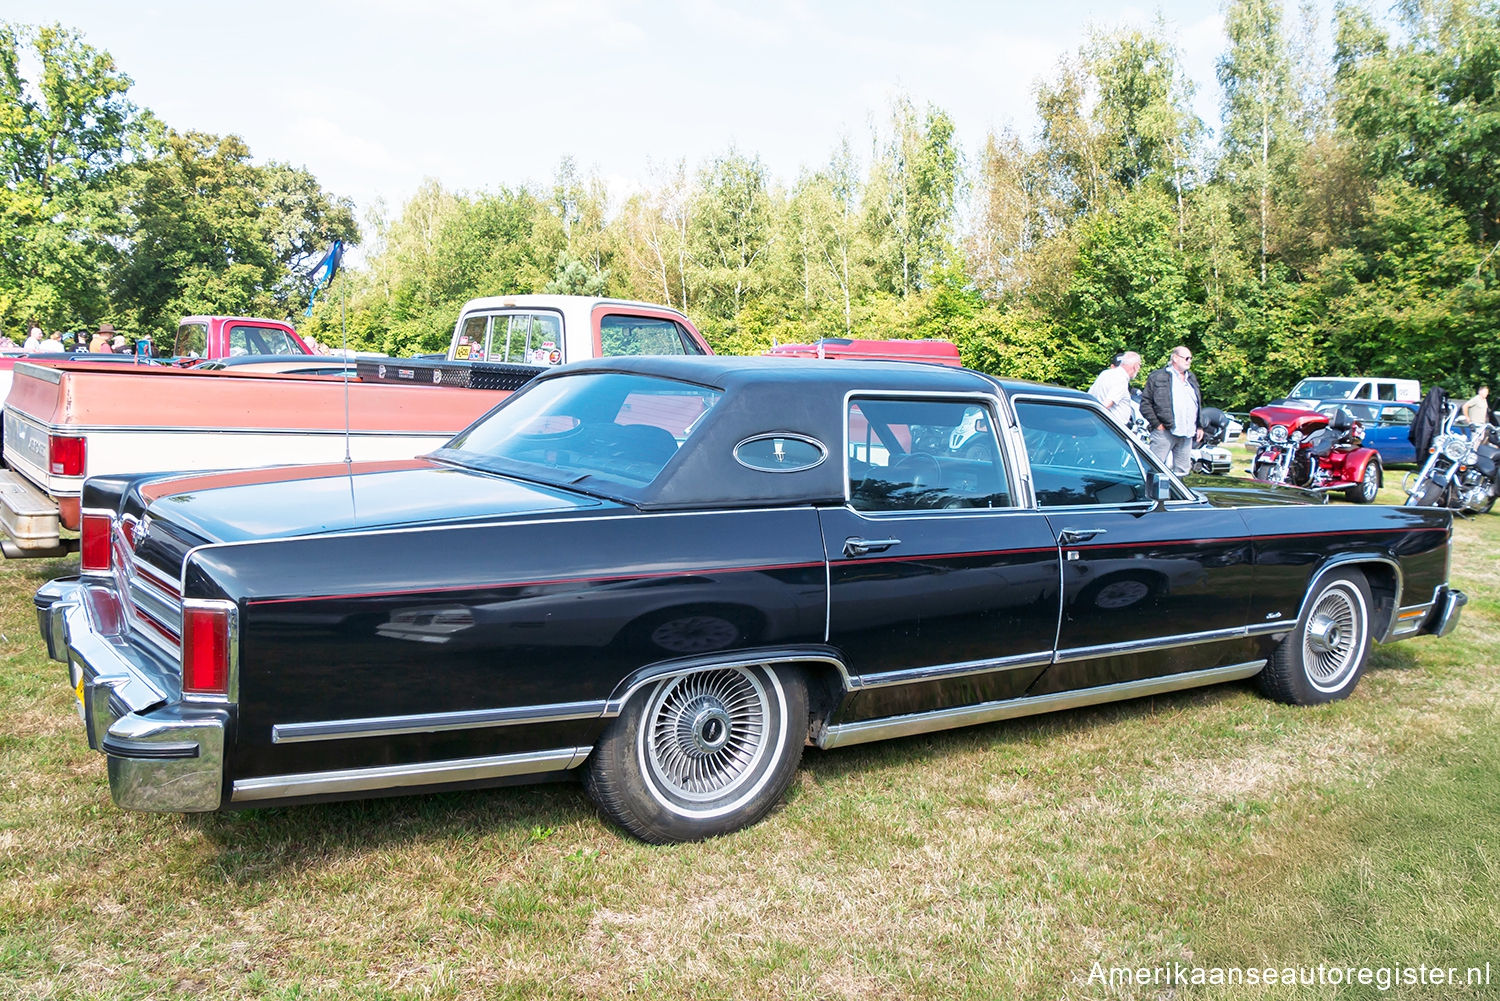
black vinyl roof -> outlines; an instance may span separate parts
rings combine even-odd
[[[1086,399],[1077,391],[1012,380],[1001,380],[966,369],[920,363],[732,356],[642,356],[577,362],[543,374],[532,385],[587,372],[617,372],[672,379],[722,390],[724,395],[662,473],[632,501],[641,508],[662,509],[838,503],[844,499],[844,422],[847,396],[868,393],[999,395],[1034,393]],[[816,467],[792,473],[770,473],[748,469],[734,459],[734,448],[749,438],[768,434],[801,435],[821,442],[828,449],[828,457]]]

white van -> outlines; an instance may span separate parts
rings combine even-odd
[[[1334,377],[1318,376],[1304,378],[1297,383],[1285,399],[1275,402],[1280,405],[1301,407],[1315,411],[1324,402],[1344,400],[1410,402],[1421,402],[1420,381],[1413,379],[1379,378],[1369,377]]]

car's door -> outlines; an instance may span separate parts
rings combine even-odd
[[[1038,503],[1060,548],[1063,604],[1055,664],[1028,694],[1039,694],[1224,666],[1251,657],[1246,628],[1253,569],[1252,543],[1238,510],[1215,507],[1183,492],[1161,504],[1149,499],[1148,470],[1165,475],[1128,440],[1116,423],[1091,404],[1043,397],[1015,399]]]
[[[842,653],[857,691],[845,708],[844,720],[887,716],[1014,697],[1024,692],[1051,660],[1057,623],[1059,576],[1057,547],[1047,520],[1016,491],[1018,466],[1003,451],[994,427],[1002,402],[987,396],[910,396],[880,394],[851,397],[846,406],[846,505],[820,511],[829,569],[830,597],[828,639]]]
[[[1415,463],[1417,459],[1415,448],[1409,437],[1415,414],[1415,407],[1396,403],[1388,403],[1380,409],[1377,440],[1373,442],[1368,440],[1364,443],[1377,449],[1384,463]]]

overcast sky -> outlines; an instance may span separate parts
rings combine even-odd
[[[963,149],[977,152],[987,132],[1009,125],[1027,137],[1035,130],[1033,85],[1085,39],[1090,26],[1147,25],[1161,12],[1198,87],[1197,112],[1212,126],[1219,117],[1214,65],[1224,46],[1219,4],[1177,0],[1137,7],[1084,0],[976,3],[869,0],[541,0],[529,4],[495,0],[263,0],[251,3],[164,0],[3,0],[0,18],[24,24],[61,22],[109,53],[135,82],[130,96],[175,129],[240,134],[258,162],[276,160],[307,167],[331,193],[352,197],[363,211],[378,197],[395,213],[426,176],[454,189],[479,190],[550,181],[565,154],[620,194],[685,158],[691,169],[732,147],[760,157],[783,182],[825,162],[845,134],[862,153],[897,93],[940,107],[954,117]]]

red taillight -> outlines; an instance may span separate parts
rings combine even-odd
[[[82,437],[53,435],[49,437],[49,467],[52,475],[79,477],[84,475],[86,456],[86,439]]]
[[[223,602],[203,603],[188,602],[183,606],[181,643],[184,693],[227,695],[231,647],[230,626],[234,606]]]
[[[112,548],[111,543],[112,519],[108,514],[84,513],[81,519],[81,532],[80,545],[81,569],[86,572],[104,572],[110,569]]]

